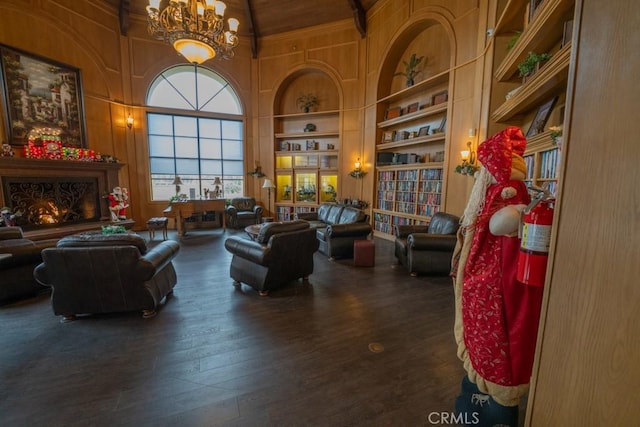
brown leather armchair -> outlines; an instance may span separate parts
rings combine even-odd
[[[229,225],[233,228],[242,228],[254,224],[258,224],[262,221],[263,207],[257,204],[255,198],[251,197],[239,197],[230,199],[230,204],[226,209]]]
[[[7,303],[19,299],[33,296],[40,292],[49,289],[39,284],[33,277],[33,269],[42,262],[41,251],[46,248],[55,246],[57,239],[38,241],[33,241],[25,238],[22,229],[18,227],[0,227],[0,277],[0,304]]]
[[[287,222],[273,222],[263,224],[255,240],[250,240],[237,236],[233,236],[225,240],[225,247],[233,256],[230,269],[230,275],[234,281],[234,285],[238,286],[242,283],[248,284],[259,292],[262,297],[268,295],[269,291],[282,287],[294,280],[301,278],[305,281],[314,270],[313,255],[317,250],[319,245],[315,235],[315,230],[309,227],[309,223],[299,220]]]
[[[451,269],[451,261],[457,238],[456,234],[459,227],[459,217],[441,212],[434,214],[428,226],[424,225],[395,225],[395,255],[400,265],[407,267],[412,276],[420,274],[448,274]]]
[[[63,315],[63,322],[74,320],[77,314],[120,312],[129,311],[142,311],[144,319],[155,316],[156,309],[164,298],[172,293],[178,279],[171,260],[178,254],[180,246],[177,242],[168,240],[159,243],[148,251],[144,238],[135,234],[121,234],[103,235],[99,233],[89,233],[69,236],[60,240],[56,246],[42,251],[43,263],[37,266],[33,274],[39,283],[52,288],[52,305],[55,315]]]

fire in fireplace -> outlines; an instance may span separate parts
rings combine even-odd
[[[71,178],[45,177],[32,178],[28,177],[3,177],[4,189],[4,197],[9,204],[13,212],[20,213],[15,224],[26,230],[31,230],[45,227],[75,224],[100,220],[100,198],[97,178],[75,177]]]

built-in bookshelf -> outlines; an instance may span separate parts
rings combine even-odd
[[[542,2],[508,0],[502,3],[498,11],[495,29],[496,46],[494,52],[494,73],[495,82],[492,86],[492,109],[489,132],[496,132],[508,125],[519,125],[528,139],[524,158],[528,170],[527,183],[540,187],[545,187],[554,195],[558,184],[558,170],[562,149],[551,135],[550,127],[561,127],[564,121],[564,107],[571,55],[575,4],[575,0],[546,0]],[[550,60],[540,64],[534,74],[524,79],[518,75],[518,66],[530,52],[551,54]]]
[[[442,194],[443,172],[442,165],[438,166],[433,165],[427,166],[407,165],[403,166],[381,167],[377,169],[376,204],[373,209],[374,225],[374,230],[385,236],[392,236],[394,232],[394,225],[403,224],[428,224],[430,216],[441,210],[442,200]]]
[[[429,66],[422,70],[414,84],[407,85],[403,77],[397,77],[406,62],[384,68],[385,72],[394,71],[392,77],[383,79],[390,86],[380,88],[377,103],[377,127],[375,151],[376,158],[375,193],[373,208],[374,236],[390,239],[394,239],[395,225],[404,224],[428,224],[432,215],[443,209],[444,201],[443,173],[448,142],[447,121],[450,111],[450,97],[452,73],[450,72],[452,60],[447,32],[441,25],[425,25],[423,29],[414,29],[398,39],[408,44],[401,57],[408,57],[414,53],[418,57],[428,58]]]

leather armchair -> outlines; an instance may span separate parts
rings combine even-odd
[[[371,226],[368,222],[369,216],[363,211],[353,207],[335,204],[323,203],[319,207],[317,212],[309,213],[297,213],[298,218],[309,222],[312,228],[316,228],[316,235],[319,242],[319,251],[327,256],[331,259],[338,258],[353,258],[353,251],[354,241],[367,239],[372,230]]]
[[[459,217],[441,212],[434,214],[428,226],[416,225],[395,225],[395,255],[399,264],[405,266],[413,277],[419,274],[449,274],[451,269],[451,260],[457,239],[456,234],[459,227]]]
[[[43,263],[37,266],[34,272],[35,279],[43,285],[51,287],[53,291],[51,300],[54,314],[63,316],[63,322],[75,320],[76,314],[142,311],[144,319],[155,316],[157,307],[166,296],[172,294],[177,278],[172,262],[181,247],[176,241],[162,241],[148,251],[144,238],[135,234],[123,234],[103,235],[99,233],[88,233],[78,235],[68,236],[60,240],[56,246],[42,251]]]
[[[232,236],[225,240],[225,248],[233,254],[230,270],[230,274],[235,286],[245,283],[257,290],[261,296],[266,296],[270,291],[284,286],[294,280],[301,278],[305,281],[314,270],[313,255],[317,250],[319,245],[315,235],[315,230],[309,227],[309,223],[299,220],[287,222],[273,222],[263,224],[255,240],[250,240],[237,236]]]
[[[41,250],[56,245],[57,239],[34,241],[25,238],[22,229],[18,227],[0,227],[0,277],[0,304],[10,302],[22,298],[30,297],[49,289],[39,284],[33,277],[33,269],[42,262]]]
[[[231,199],[230,204],[226,209],[230,226],[234,228],[240,228],[254,224],[258,224],[262,221],[263,207],[257,204],[255,198],[251,197],[239,197]]]

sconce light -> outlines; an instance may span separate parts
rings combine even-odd
[[[460,151],[460,155],[462,163],[456,166],[455,172],[465,175],[473,176],[478,169],[478,168],[475,164],[476,158],[476,154],[472,147],[471,141],[468,141],[467,144],[468,150],[464,150]]]
[[[214,189],[214,198],[217,199],[222,195],[222,188],[221,190],[222,183],[219,177],[216,177],[214,180],[213,185],[215,186]]]
[[[361,178],[365,176],[367,172],[363,171],[361,167],[360,159],[359,156],[357,160],[354,164],[355,169],[350,172],[349,175],[357,179]]]
[[[129,129],[132,129],[132,127],[134,123],[134,117],[130,114],[129,114],[126,120],[126,124]]]
[[[183,185],[183,182],[182,182],[180,177],[176,175],[172,183],[172,185],[175,185],[176,194],[176,198],[178,196],[181,188],[180,186]]]

